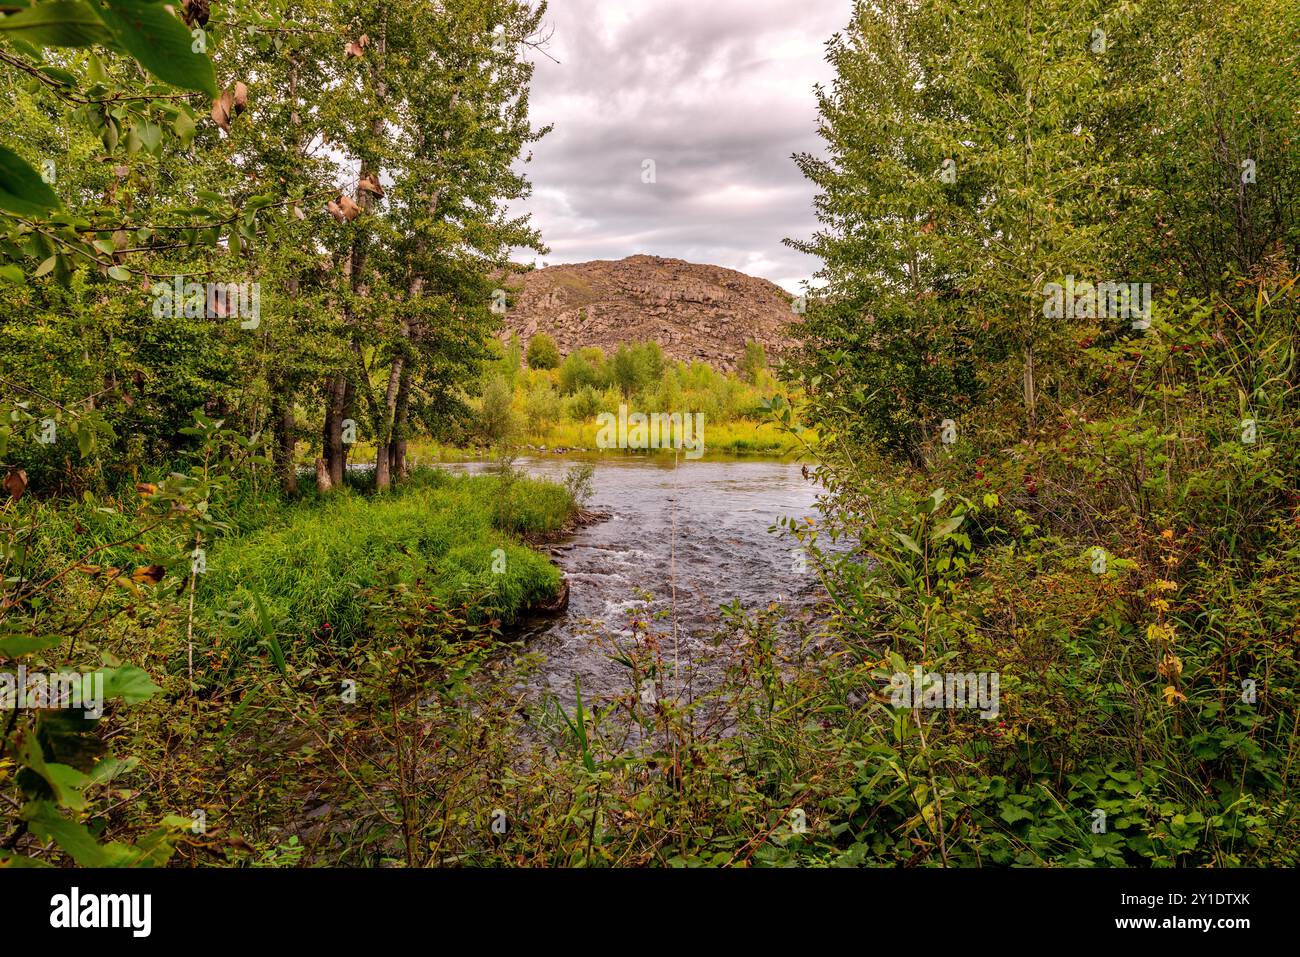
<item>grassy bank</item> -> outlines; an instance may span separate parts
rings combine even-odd
[[[374,496],[357,480],[324,497],[310,493],[296,501],[253,491],[245,481],[205,487],[203,532],[169,526],[155,516],[189,511],[165,484],[146,483],[117,495],[86,496],[79,502],[22,502],[12,517],[15,527],[32,527],[25,554],[31,580],[46,580],[61,623],[83,616],[106,626],[94,644],[117,657],[163,657],[172,673],[188,669],[192,642],[196,683],[227,675],[232,665],[245,655],[288,655],[322,642],[345,648],[376,637],[367,602],[375,588],[402,588],[431,606],[444,608],[468,625],[509,626],[533,606],[553,600],[562,585],[559,570],[523,540],[559,533],[573,513],[574,502],[564,487],[511,473],[459,476],[424,468],[393,494]],[[141,601],[156,611],[158,622],[123,614]],[[191,575],[197,543],[202,552],[202,573]],[[211,498],[225,499],[219,514]]]
[[[554,597],[560,585],[560,573],[548,560],[519,541],[518,534],[556,532],[568,517],[570,503],[562,487],[524,479],[510,481],[508,494],[498,476],[456,477],[433,471],[424,473],[398,495],[375,499],[353,493],[286,507],[260,530],[222,541],[212,549],[197,593],[211,633],[232,632],[239,647],[255,641],[264,618],[247,612],[259,598],[268,617],[292,640],[317,635],[348,645],[369,635],[363,594],[381,583],[398,583],[418,591],[430,602],[461,609],[472,624],[495,619],[508,625],[529,607]],[[226,612],[237,609],[232,626]]]

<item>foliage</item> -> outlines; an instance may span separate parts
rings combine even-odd
[[[560,363],[560,356],[557,345],[552,337],[545,333],[538,333],[530,339],[527,351],[527,359],[529,367],[533,369],[555,369]]]

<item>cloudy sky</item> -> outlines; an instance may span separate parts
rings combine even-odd
[[[535,126],[554,123],[554,131],[534,146],[532,162],[523,167],[534,186],[533,195],[514,209],[531,213],[552,253],[539,259],[549,264],[618,258],[645,253],[725,266],[772,280],[794,292],[818,263],[782,245],[783,237],[808,237],[816,226],[811,207],[814,191],[789,158],[797,151],[819,151],[813,84],[832,78],[824,57],[824,42],[849,21],[850,0],[551,0],[545,22],[552,33],[547,51],[559,64],[537,53],[530,112]],[[642,182],[646,159],[654,162],[654,183]]]

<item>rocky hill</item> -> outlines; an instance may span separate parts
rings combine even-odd
[[[525,344],[539,331],[552,335],[564,355],[583,346],[597,345],[609,350],[623,342],[657,340],[667,355],[680,360],[701,359],[720,369],[734,369],[748,341],[759,341],[771,357],[781,353],[786,343],[785,326],[793,320],[792,296],[773,283],[725,268],[645,255],[635,255],[624,259],[551,266],[507,279],[510,301],[503,337],[516,332]]]

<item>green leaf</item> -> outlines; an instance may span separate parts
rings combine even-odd
[[[0,657],[12,659],[58,645],[62,641],[61,637],[56,635],[36,636],[20,635],[0,640]]]
[[[152,154],[159,155],[161,148],[161,140],[162,130],[161,125],[147,121],[142,121],[138,127],[138,134],[145,149]]]
[[[111,845],[107,847],[99,844],[84,825],[75,823],[62,817],[49,801],[33,801],[24,807],[23,816],[28,822],[31,832],[41,841],[53,841],[79,865],[87,867],[101,867],[110,866],[117,861]]]
[[[953,533],[964,521],[965,514],[952,516],[935,526],[931,533],[931,539],[937,541],[942,539]]]
[[[46,762],[42,746],[35,733],[24,733],[16,736],[14,750],[18,762],[45,781],[58,804],[76,810],[82,810],[87,805],[82,790],[91,782],[85,774],[67,765],[55,762]]]
[[[119,140],[119,131],[116,121],[109,117],[105,122],[105,126],[101,138],[107,151],[111,153],[115,150]]]
[[[85,810],[87,804],[83,791],[91,783],[91,779],[85,774],[72,767],[61,763],[49,762],[44,765],[44,775],[54,789],[60,804],[74,811]]]
[[[107,275],[111,278],[117,281],[127,281],[130,277],[130,271],[119,265],[114,265],[107,270]]]
[[[910,536],[900,532],[894,531],[892,534],[911,552],[915,554],[919,557],[923,557],[923,553],[915,539]]]
[[[43,216],[61,207],[60,200],[50,187],[21,157],[0,145],[0,209],[26,216]]]
[[[52,255],[43,261],[32,274],[34,278],[42,276],[50,272],[55,267],[58,258],[57,255]]]
[[[113,669],[100,669],[104,676],[104,699],[109,700],[120,697],[125,703],[132,704],[146,700],[161,689],[152,682],[144,671],[136,666],[127,665]]]
[[[44,66],[39,69],[43,74],[65,86],[71,88],[77,86],[77,77],[69,71],[54,67],[48,66]]]
[[[90,5],[80,0],[52,0],[5,17],[0,22],[0,30],[14,38],[42,46],[73,47],[84,47],[96,44],[113,45],[112,35]]]
[[[1012,824],[1020,820],[1025,820],[1032,819],[1033,815],[1024,809],[1016,805],[1005,802],[1001,805],[1002,809],[999,815],[1006,823]]]
[[[105,24],[113,31],[121,45],[148,70],[163,81],[185,89],[200,91],[214,98],[218,95],[212,63],[206,55],[191,51],[192,37],[181,21],[155,0],[107,0],[107,7],[99,8],[98,13]]]
[[[182,109],[173,122],[173,128],[182,145],[187,147],[196,133],[196,125],[192,116],[188,111]]]

